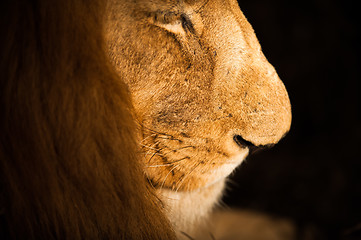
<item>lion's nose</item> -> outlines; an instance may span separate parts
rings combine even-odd
[[[238,146],[242,148],[248,148],[250,153],[250,154],[267,148],[270,148],[275,145],[273,144],[263,145],[259,145],[257,146],[251,142],[246,140],[240,135],[235,135],[234,134],[233,139]]]

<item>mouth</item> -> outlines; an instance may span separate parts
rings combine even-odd
[[[179,162],[170,164],[171,160],[167,163],[158,163],[149,167],[147,167],[145,171],[148,178],[154,187],[159,188],[166,188],[177,191],[191,191],[208,186],[212,183],[224,180],[244,161],[248,154],[248,149],[244,149],[241,153],[233,157],[220,159],[214,158],[208,161],[204,161],[203,158],[193,158],[185,159]]]
[[[231,138],[225,142],[208,138],[199,138],[180,135],[162,134],[158,132],[152,131],[149,135],[145,136],[142,142],[145,164],[145,172],[147,177],[155,188],[166,188],[173,190],[189,191],[201,188],[207,186],[211,183],[221,181],[227,178],[246,158],[249,154],[251,150],[257,150],[251,144],[238,138],[233,139]],[[237,140],[242,147],[235,146],[232,142]]]

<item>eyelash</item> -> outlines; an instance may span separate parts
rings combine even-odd
[[[153,16],[154,21],[163,24],[174,24],[178,22],[179,21],[185,31],[188,31],[194,34],[195,33],[194,26],[190,19],[187,15],[182,13],[182,14],[174,12],[166,12],[158,11],[152,14]]]
[[[181,20],[183,29],[190,32],[194,34],[195,32],[195,30],[192,22],[189,17],[185,14],[181,14]]]

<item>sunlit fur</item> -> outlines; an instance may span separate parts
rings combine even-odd
[[[289,99],[285,88],[274,69],[265,58],[252,28],[240,10],[236,0],[146,0],[124,1],[114,0],[110,7],[106,35],[110,56],[119,75],[126,76],[125,81],[130,89],[135,109],[134,114],[140,131],[138,142],[142,148],[146,176],[154,187],[165,204],[168,215],[176,230],[190,232],[199,220],[198,216],[206,216],[222,194],[225,179],[245,158],[249,153],[247,146],[239,146],[233,139],[234,135],[239,135],[256,146],[274,145],[289,131],[291,120],[291,109]]]

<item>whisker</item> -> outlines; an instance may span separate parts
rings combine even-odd
[[[160,156],[165,156],[165,155],[160,153],[154,152],[156,153],[152,153],[149,151],[144,154],[145,155],[153,155],[154,154]]]
[[[169,151],[162,153],[165,155],[169,153],[181,150],[189,148],[194,148],[194,146],[188,145],[190,146],[185,146],[177,149],[173,149]]]
[[[170,140],[174,140],[174,138],[173,137],[169,137],[165,136],[166,137],[162,136],[157,136],[156,138]]]
[[[154,152],[152,156],[151,156],[147,162],[149,163],[153,158],[153,157],[157,155],[157,152]]]
[[[191,175],[198,166],[200,166],[201,162],[198,162],[190,172],[182,178],[182,179],[179,183],[178,188],[177,186],[176,192],[178,192],[178,191],[184,182],[185,179]]]
[[[157,152],[154,152],[153,154],[148,161],[148,163],[152,160],[154,156],[158,155],[164,157],[166,156],[163,154],[158,153],[161,152],[162,148],[159,149],[155,151]]]
[[[163,167],[172,165],[175,163],[168,163],[167,164],[153,165],[149,165],[145,167],[150,168]]]
[[[140,141],[141,144],[147,139],[151,137],[153,137],[157,135],[158,134],[153,133],[155,134],[152,134],[144,138],[142,138],[144,139]]]
[[[174,141],[183,142],[183,141],[172,136],[169,138],[161,136],[157,136],[157,138],[162,139],[170,140]]]
[[[170,162],[171,163],[177,163],[182,161],[186,159],[189,159],[189,156],[185,156],[187,157],[184,157],[180,159]]]
[[[156,144],[157,146],[157,143],[154,143],[154,144],[149,147],[150,146],[144,146],[149,148],[149,150],[143,155],[147,156],[146,155],[154,154],[152,156],[148,161],[149,163],[150,161],[155,155],[159,153],[161,149],[157,149],[153,148]],[[151,153],[152,150],[156,151],[153,153]]]
[[[180,159],[170,162],[162,164],[156,165],[149,165],[145,167],[157,167],[168,166],[175,165],[173,164],[178,163],[186,159],[190,159],[189,158],[187,155],[186,157],[184,157]]]
[[[164,188],[163,187],[167,178],[172,171],[180,165],[177,165],[173,167],[168,173],[164,179],[162,183],[160,188]]]
[[[167,134],[159,132],[144,126],[144,125],[141,126],[151,132],[166,136],[172,137],[172,135]]]
[[[151,149],[152,150],[158,151],[160,150],[153,147],[153,146],[157,144],[153,144],[152,147],[142,144],[140,144],[140,146]]]

